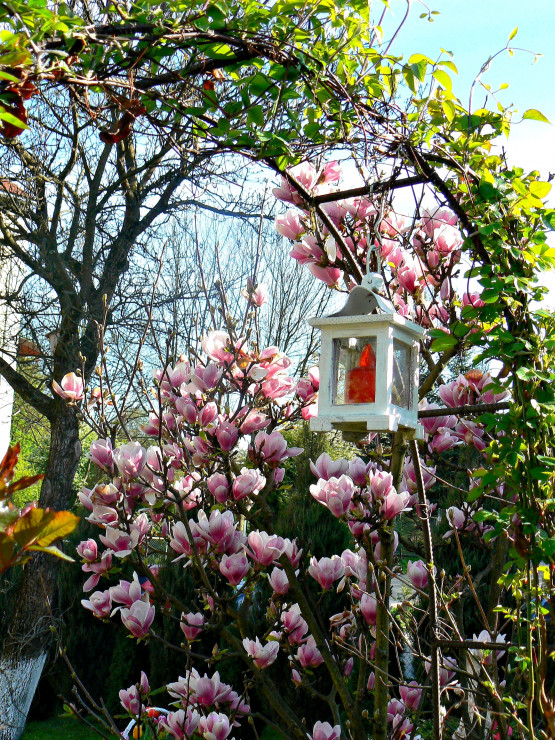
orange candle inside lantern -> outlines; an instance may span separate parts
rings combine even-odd
[[[375,354],[370,344],[367,344],[362,351],[360,358],[359,366],[352,369],[346,374],[346,384],[345,389],[346,403],[371,403],[375,402],[376,369],[376,361]]]

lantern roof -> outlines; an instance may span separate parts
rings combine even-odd
[[[364,277],[362,284],[354,287],[350,292],[345,304],[339,311],[327,316],[310,319],[310,325],[318,328],[335,325],[367,323],[379,323],[396,324],[403,327],[416,337],[421,338],[426,334],[426,330],[421,326],[398,314],[395,310],[391,301],[383,297],[379,292],[383,287],[384,283],[382,276],[376,273],[370,273]]]

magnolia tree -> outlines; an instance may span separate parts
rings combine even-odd
[[[97,122],[99,93],[111,102],[112,125],[97,132],[104,145],[127,146],[138,124],[175,144],[175,131],[191,131],[193,154],[229,153],[262,163],[284,179],[276,195],[295,207],[277,226],[294,243],[292,255],[330,288],[348,290],[368,271],[383,271],[387,293],[399,311],[429,328],[422,345],[421,420],[428,438],[409,444],[403,431],[366,440],[354,460],[315,460],[312,496],[350,529],[351,548],[313,561],[307,543],[280,540],[273,508],[285,461],[294,454],[282,433],[302,417],[315,413],[316,375],[294,382],[278,349],[255,346],[246,323],[228,326],[182,359],[165,360],[153,387],[149,449],[132,439],[117,447],[107,433],[111,396],[92,389],[87,401],[100,434],[91,453],[108,478],[83,498],[102,534],[81,547],[90,595],[85,604],[98,618],[120,620],[137,640],[162,639],[160,616],[174,616],[183,626],[184,671],[170,680],[166,702],[145,677],[121,694],[127,711],[155,732],[181,737],[240,737],[249,715],[275,725],[288,737],[379,739],[424,734],[429,719],[435,738],[447,731],[459,737],[555,736],[549,565],[555,554],[553,437],[555,400],[552,316],[533,307],[542,294],[537,275],[555,263],[545,232],[555,225],[555,213],[543,204],[551,186],[537,175],[509,165],[491,143],[510,130],[511,111],[496,99],[493,110],[463,105],[453,92],[454,63],[449,56],[393,55],[396,27],[387,39],[388,11],[362,0],[337,0],[316,5],[302,0],[251,1],[114,3],[107,9],[88,3],[40,8],[40,24],[24,0],[3,6],[1,131],[15,152],[25,134],[28,102],[40,89],[68,88],[80,111]],[[183,604],[147,565],[153,542],[164,543],[198,584],[196,602]],[[449,542],[435,543],[430,518],[435,486],[450,486],[455,505],[445,514]],[[241,687],[222,684],[217,668],[230,652],[246,666]],[[288,704],[274,678],[288,661],[301,700]],[[396,533],[408,531],[414,556],[406,573],[395,561]],[[404,614],[392,609],[391,584],[394,575],[412,588]],[[449,362],[462,352],[472,359],[470,372],[446,384]],[[255,635],[247,615],[269,593],[265,627]],[[332,152],[351,159],[361,181],[342,180]],[[467,554],[478,545],[489,563],[480,573],[470,573]],[[84,394],[70,374],[57,391],[77,403]],[[313,728],[302,721],[308,705],[326,708]],[[414,677],[399,669],[398,651],[414,655]],[[413,206],[392,208],[394,194],[403,188]],[[251,286],[251,312],[265,298]],[[443,577],[444,553],[458,577]],[[166,705],[164,717],[150,717],[153,703]],[[533,108],[523,118],[545,120]],[[136,210],[138,194],[133,189],[128,202]],[[96,344],[85,361],[93,369]],[[264,694],[266,710],[252,702]],[[318,598],[334,588],[337,598]],[[106,718],[107,733],[119,730]]]
[[[118,621],[136,640],[165,640],[161,618],[171,616],[182,630],[183,671],[162,687],[151,687],[144,671],[138,684],[120,690],[122,708],[155,737],[216,739],[242,737],[245,725],[255,719],[279,729],[286,737],[319,740],[434,736],[510,738],[550,724],[547,656],[536,635],[547,641],[549,579],[534,581],[533,611],[523,609],[527,584],[513,567],[529,542],[516,487],[495,466],[505,439],[515,434],[507,427],[509,382],[476,367],[450,382],[441,382],[440,372],[452,347],[453,328],[464,321],[470,336],[483,337],[485,297],[478,285],[458,280],[468,269],[464,262],[464,238],[457,215],[447,207],[424,209],[418,219],[403,218],[381,197],[343,197],[341,166],[334,162],[317,169],[307,162],[290,170],[275,196],[295,207],[277,219],[277,230],[293,242],[291,255],[330,287],[346,291],[355,284],[353,273],[382,263],[388,293],[398,312],[432,330],[422,349],[430,370],[422,382],[420,412],[426,440],[408,447],[403,431],[390,436],[369,434],[351,459],[332,460],[326,453],[310,464],[315,480],[307,493],[349,529],[351,547],[316,559],[305,542],[281,536],[275,528],[275,494],[283,485],[286,463],[302,451],[287,443],[286,430],[317,414],[318,368],[295,381],[290,362],[276,347],[258,347],[245,322],[239,336],[230,320],[228,330],[211,332],[199,347],[160,368],[147,397],[152,411],[143,431],[153,442],[146,447],[132,438],[117,446],[107,435],[106,377],[90,394],[86,404],[99,438],[91,445],[90,458],[105,476],[102,482],[79,496],[100,534],[78,545],[85,575],[83,606],[97,619]],[[458,447],[470,450],[463,459],[475,460],[464,487],[451,485],[457,504],[443,510],[430,502],[445,452]],[[192,603],[165,588],[160,570],[171,563],[189,570],[197,588]],[[230,686],[220,678],[219,664],[231,655],[244,663],[242,683]],[[74,403],[85,396],[78,378],[71,374],[54,390]],[[489,563],[481,573],[471,574],[464,555],[476,546],[486,552]],[[411,532],[412,558],[403,566],[396,557],[399,529]],[[265,303],[267,292],[250,284],[245,292],[251,317]],[[294,706],[287,703],[279,686],[285,665],[299,696]],[[530,679],[541,670],[543,702],[529,703]],[[430,524],[431,512],[448,522],[438,550]],[[249,612],[264,599],[264,627],[253,633]],[[319,720],[308,726],[303,711],[315,698],[323,709]],[[446,577],[442,554],[451,559],[458,551],[457,575]],[[392,579],[405,587],[403,604],[391,601]],[[168,553],[163,566],[150,565],[152,551]],[[322,219],[312,208],[317,197],[325,199]],[[104,718],[106,732],[115,731],[112,719]],[[536,634],[526,665],[526,644]],[[432,391],[442,405],[425,400]],[[465,616],[456,606],[464,600]]]

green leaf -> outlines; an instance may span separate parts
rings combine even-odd
[[[525,111],[523,115],[523,120],[536,120],[547,123],[551,123],[548,118],[538,110],[532,108]]]
[[[516,36],[518,31],[518,27],[515,27],[512,31],[509,36],[508,41],[510,41]]]
[[[28,129],[28,127],[25,123],[9,112],[0,104],[0,120],[6,121],[6,122],[15,126],[22,129]]]
[[[450,334],[445,334],[441,337],[437,337],[433,342],[431,346],[431,351],[440,352],[451,349],[458,344],[458,340]]]
[[[447,92],[452,92],[452,81],[449,75],[443,70],[437,70],[433,72],[433,76],[444,90]]]
[[[537,198],[543,199],[551,190],[551,184],[547,182],[536,181],[532,181],[529,187],[530,193]]]
[[[48,546],[32,545],[26,548],[27,551],[35,551],[47,553],[64,560],[71,562],[75,562],[74,559],[60,550],[55,546]]]

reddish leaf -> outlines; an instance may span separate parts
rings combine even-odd
[[[0,573],[7,569],[12,563],[15,542],[12,537],[4,533],[0,533]]]
[[[46,509],[33,508],[21,517],[12,529],[12,533],[16,541],[21,547],[25,547],[35,543],[37,539],[46,528],[54,519],[56,512]]]
[[[75,530],[80,520],[78,516],[68,511],[49,512],[55,516],[46,525],[42,530],[36,544],[42,547],[47,547],[56,541],[63,538]]]

